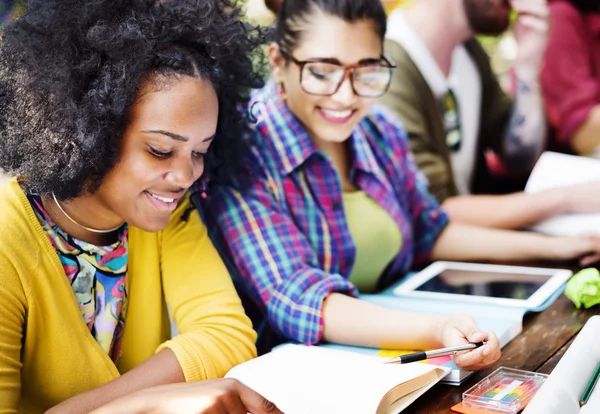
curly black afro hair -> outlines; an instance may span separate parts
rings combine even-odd
[[[265,32],[240,21],[241,12],[235,0],[31,0],[27,12],[0,34],[0,168],[21,178],[30,190],[46,194],[53,193],[64,200],[97,189],[105,175],[119,160],[119,142],[128,122],[128,116],[141,83],[151,73],[169,76],[202,76],[210,80],[217,93],[220,106],[217,135],[205,159],[205,174],[217,182],[229,173],[227,166],[235,167],[242,143],[241,136],[245,127],[245,111],[238,110],[244,106],[250,89],[260,87],[263,81],[253,65],[254,57],[265,40]]]

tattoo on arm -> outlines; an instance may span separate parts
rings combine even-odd
[[[528,83],[518,80],[514,109],[509,122],[505,137],[504,145],[505,153],[505,161],[508,167],[512,170],[526,170],[531,168],[536,159],[543,144],[545,132],[545,128],[541,98],[539,91],[535,91]]]

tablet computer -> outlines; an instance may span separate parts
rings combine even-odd
[[[571,270],[485,264],[436,261],[400,285],[393,290],[394,295],[438,299],[493,303],[516,307],[533,308],[540,306],[562,286],[572,275]]]

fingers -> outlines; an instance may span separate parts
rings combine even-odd
[[[517,23],[520,25],[540,31],[547,31],[549,28],[549,10],[545,0],[516,0],[512,2],[512,6],[518,14]]]
[[[587,255],[580,259],[579,263],[581,267],[586,267],[591,265],[600,261],[600,253],[596,253],[594,254]]]
[[[524,15],[518,19],[520,25],[524,27],[530,28],[539,31],[544,32],[549,30],[549,23],[545,20],[543,20],[537,17],[530,16]]]
[[[588,265],[598,260],[600,253],[600,236],[596,234],[588,234],[584,236],[585,245],[585,249],[579,254],[580,260],[580,265]]]
[[[549,9],[546,0],[513,0],[511,3],[512,8],[518,13],[518,18],[526,16],[530,16],[546,21],[549,19]]]
[[[486,344],[473,350],[455,353],[453,359],[458,366],[467,370],[477,370],[489,366],[500,358],[500,345],[498,340],[493,332],[486,333],[479,330],[474,319],[468,315],[455,315],[448,321],[451,333],[444,341],[445,345],[448,346],[469,342],[477,342],[486,341]]]
[[[480,330],[477,326],[475,321],[470,315],[464,314],[459,314],[454,316],[453,324],[462,340],[461,342],[478,342],[482,341],[486,339],[486,334]]]
[[[555,252],[555,258],[558,260],[579,260],[580,265],[586,266],[599,260],[600,258],[600,239],[599,235],[593,234],[581,234],[583,235],[568,237],[562,237],[555,238],[561,248]]]
[[[489,332],[487,335],[487,343],[481,347],[454,356],[454,360],[457,366],[467,370],[478,370],[487,367],[499,359],[501,354],[499,341],[493,332]]]
[[[464,338],[462,339],[466,342],[478,342],[487,341],[488,335],[477,328],[473,323],[474,327],[468,333],[464,333]],[[454,355],[456,357],[467,354],[473,352],[470,350],[468,351],[463,351],[455,352]]]
[[[467,338],[469,342],[477,342],[486,341],[488,337],[489,336],[485,333],[476,328],[477,330],[467,335]]]
[[[242,383],[236,380],[236,388],[239,394],[241,400],[246,410],[252,414],[283,414],[275,404]]]

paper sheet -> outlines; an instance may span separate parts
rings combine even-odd
[[[375,413],[380,401],[386,393],[397,385],[435,369],[449,370],[445,368],[421,364],[385,364],[377,357],[323,348],[291,344],[286,344],[265,355],[234,367],[226,376],[236,378],[277,404],[280,409],[287,414],[355,414]],[[427,386],[408,397],[412,402],[428,388]]]
[[[544,384],[524,410],[523,414],[569,414],[573,413],[586,414],[600,414],[600,385],[597,385],[586,405],[580,409],[579,400],[600,361],[600,315],[590,318]]]
[[[591,158],[548,152],[544,152],[539,159],[531,174],[524,192],[534,193],[548,189],[600,180],[600,160]],[[573,235],[594,232],[600,233],[600,214],[562,214],[550,218],[533,226],[532,229],[539,232],[552,235]]]

